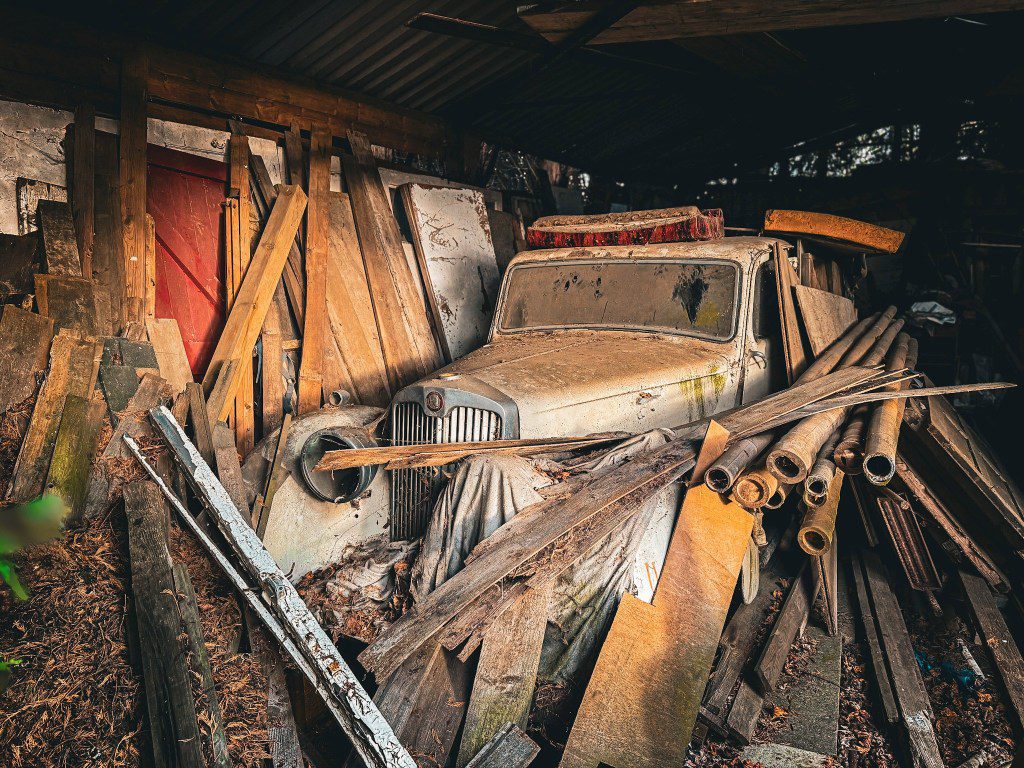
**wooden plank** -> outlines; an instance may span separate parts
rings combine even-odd
[[[216,466],[215,451],[212,428],[208,418],[206,405],[202,390],[201,385],[193,382],[186,385],[186,394],[189,399],[189,411],[195,444],[203,458],[209,466]]]
[[[105,410],[103,401],[69,394],[65,401],[44,488],[45,492],[61,497],[68,511],[68,522],[80,520],[84,511],[89,482],[90,471],[96,450],[98,433]]]
[[[329,193],[328,272],[336,278],[327,281],[327,310],[328,326],[323,387],[325,396],[337,389],[347,389],[358,404],[387,406],[391,399],[391,391],[380,339],[349,197],[346,193]]]
[[[95,384],[94,345],[66,332],[55,336],[50,352],[50,362],[47,377],[40,389],[33,412],[14,467],[9,495],[13,501],[22,502],[30,500],[42,493],[66,397],[70,394],[88,398]]]
[[[71,170],[70,192],[74,222],[81,261],[81,273],[85,278],[93,279],[93,253],[95,234],[95,194],[96,152],[95,109],[92,104],[82,104],[74,110],[74,135],[73,162]]]
[[[769,693],[773,690],[783,669],[792,645],[806,622],[813,599],[808,570],[806,562],[792,583],[770,633],[753,668],[752,679],[762,695]]]
[[[93,282],[80,277],[41,275],[35,275],[37,305],[41,315],[53,318],[55,333],[65,329],[83,336],[97,336],[96,312]]]
[[[323,392],[323,362],[327,321],[327,279],[328,233],[330,225],[330,150],[332,142],[330,134],[321,130],[314,130],[311,137],[309,175],[309,204],[307,210],[307,229],[305,259],[306,279],[305,318],[303,328],[303,346],[298,381],[298,394],[297,411],[299,415],[319,410]]]
[[[38,218],[42,243],[44,266],[48,274],[75,277],[82,277],[81,261],[70,204],[47,200],[40,200],[38,204]]]
[[[783,250],[776,245],[774,257],[777,295],[788,379],[790,384],[794,383],[806,367],[807,362],[803,339],[798,321],[793,289],[800,282]]]
[[[485,343],[496,303],[500,280],[484,198],[474,190],[415,184],[407,184],[400,188],[434,329],[447,361],[461,357]]]
[[[815,357],[819,355],[854,324],[857,319],[853,302],[845,297],[797,284],[794,288],[796,300],[811,349]]]
[[[904,233],[869,223],[835,215],[793,210],[767,210],[765,216],[763,231],[793,235],[824,242],[857,252],[896,253],[902,245]]]
[[[392,213],[367,140],[361,134],[350,132],[349,139],[354,155],[343,155],[342,162],[377,322],[384,357],[393,392],[441,366],[441,359],[428,317],[415,311],[424,296],[423,285],[410,269],[403,250],[397,223]]]
[[[53,320],[9,304],[4,306],[0,318],[0,413],[6,412],[10,407],[21,402],[37,391],[37,375],[46,369],[50,347],[53,337]]]
[[[180,766],[184,768],[201,768],[205,765],[198,719],[191,684],[191,675],[187,662],[188,655],[176,597],[170,557],[166,542],[167,511],[159,490],[152,482],[141,480],[127,485],[124,490],[128,532],[132,590],[144,681],[146,706],[154,761],[157,766]]]
[[[204,732],[204,743],[208,743],[211,755],[209,766],[213,768],[232,768],[220,705],[205,644],[195,592],[185,563],[173,563],[172,572],[176,599],[183,626],[187,634],[189,653],[189,667],[200,679],[204,702],[202,721],[209,733]]]
[[[873,604],[893,689],[904,725],[908,732],[911,751],[924,768],[945,768],[933,726],[933,714],[905,621],[898,602],[891,589],[885,569],[875,551],[862,551],[863,562],[870,598]]]
[[[527,726],[534,695],[537,674],[547,623],[551,586],[550,581],[528,591],[503,612],[484,634],[482,647],[467,711],[456,766],[464,768],[509,722],[522,729]]]
[[[683,762],[753,525],[753,516],[702,485],[688,490],[671,540],[652,606],[624,593],[584,695],[560,764],[561,768],[598,768],[601,764],[617,768],[654,768]]]
[[[155,353],[158,368],[161,376],[171,387],[175,395],[184,391],[189,383],[194,382],[177,321],[172,318],[148,318],[146,322],[147,332]]]
[[[892,685],[886,665],[876,617],[868,596],[863,567],[859,554],[855,552],[850,560],[858,609],[873,671],[877,691],[882,703],[882,711],[887,722],[891,724],[898,722],[899,716]]]
[[[247,272],[252,257],[251,220],[253,212],[249,166],[251,154],[247,137],[233,132],[229,144],[229,184],[231,199],[227,208],[229,225],[226,234],[230,248],[225,252],[230,256],[229,286],[229,310]],[[255,440],[254,380],[252,355],[242,359],[238,385],[233,400],[233,425],[235,432],[236,444],[243,455],[247,455],[253,448]]]
[[[282,422],[285,391],[283,376],[283,353],[281,329],[281,320],[278,308],[279,302],[276,300],[270,303],[261,334],[262,351],[260,379],[262,391],[262,432],[264,436],[271,434]]]
[[[466,768],[527,768],[540,752],[540,748],[520,727],[508,722],[476,755]]]
[[[117,137],[109,133],[98,132],[96,138],[95,213],[95,237],[93,245],[93,257],[92,276],[95,281],[94,295],[96,299],[98,327],[99,333],[107,335],[114,334],[122,328],[124,323],[123,296],[125,289],[121,205],[118,181]]]
[[[229,361],[241,365],[251,354],[270,305],[300,218],[305,208],[306,195],[295,186],[288,186],[281,189],[252,261],[233,304],[203,383],[204,390],[208,396],[213,394],[215,382]],[[240,377],[237,373],[233,373],[225,387],[220,388],[217,400],[208,402],[211,421],[218,421],[226,417]]]
[[[245,519],[250,519],[250,509],[246,490],[233,432],[223,421],[212,426],[212,441],[218,478],[228,493],[228,496]]]
[[[144,319],[144,271],[146,240],[146,175],[148,78],[149,72],[148,57],[137,50],[126,54],[122,61],[121,86],[121,107],[119,127],[119,182],[121,206],[125,288],[125,315],[121,321]]]
[[[974,616],[977,629],[998,673],[1009,704],[1014,712],[1014,721],[1019,733],[1024,721],[1024,659],[1016,642],[985,581],[976,575],[960,570],[959,575]]]
[[[665,2],[646,2],[606,29],[598,33],[589,43],[598,45],[719,35],[736,35],[749,33],[903,21],[921,18],[934,18],[1016,10],[1021,6],[1012,0],[939,0],[923,3],[912,0],[863,0],[853,3],[836,3],[825,0],[789,0],[775,3],[768,9],[755,0],[719,0],[713,3],[694,4],[688,0],[669,0]],[[599,9],[608,4],[588,0],[574,3],[536,4],[520,13],[520,18],[551,42],[557,43],[571,35]]]
[[[151,421],[163,437],[175,459],[191,479],[191,484],[213,517],[236,557],[240,559],[249,576],[265,584],[263,599],[269,602],[275,615],[279,617],[291,644],[302,649],[299,653],[320,687],[327,692],[327,699],[336,718],[362,759],[372,768],[415,768],[415,763],[389,726],[335,646],[253,531],[251,523],[239,510],[222,485],[166,408],[161,407],[150,412]]]

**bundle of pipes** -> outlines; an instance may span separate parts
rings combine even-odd
[[[872,405],[867,404],[829,410],[807,416],[786,432],[770,431],[736,440],[707,471],[703,479],[708,487],[719,493],[729,493],[736,502],[750,510],[779,509],[794,489],[798,489],[803,520],[797,537],[801,547],[810,554],[820,555],[831,547],[840,487],[845,474],[863,474],[872,483],[883,486],[894,476],[897,441],[905,400],[891,399]],[[904,321],[896,318],[895,306],[857,322],[812,362],[796,382],[806,382],[838,369],[853,366],[883,366],[894,379],[885,389],[897,392],[908,385],[909,376],[900,378],[900,372],[913,368],[917,359],[917,343],[902,331]]]

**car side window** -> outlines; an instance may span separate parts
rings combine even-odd
[[[755,275],[754,290],[753,325],[753,331],[755,338],[763,338],[776,336],[780,333],[778,302],[776,285],[775,266],[773,260],[768,260],[759,267]]]

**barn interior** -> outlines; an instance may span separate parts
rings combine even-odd
[[[747,0],[583,0],[524,4],[470,0],[109,3],[3,4],[0,47],[0,765],[434,768],[804,766],[1024,766],[1024,508],[1021,427],[1024,422],[1024,152],[1017,147],[1024,124],[1023,3],[1018,0],[816,0],[768,5]]]

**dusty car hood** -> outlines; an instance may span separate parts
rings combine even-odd
[[[479,380],[507,395],[518,406],[522,436],[530,436],[534,425],[543,424],[542,432],[552,435],[552,416],[562,411],[578,413],[581,405],[590,404],[591,431],[632,427],[609,413],[606,419],[596,401],[615,400],[617,409],[634,404],[638,410],[650,399],[680,400],[686,408],[672,408],[670,419],[719,410],[716,402],[703,402],[709,397],[715,400],[725,388],[730,371],[731,343],[716,343],[688,337],[670,337],[656,334],[610,331],[560,331],[501,336],[428,378],[457,389],[459,380],[450,378],[451,373]],[[584,424],[572,424],[567,434],[578,431]]]

